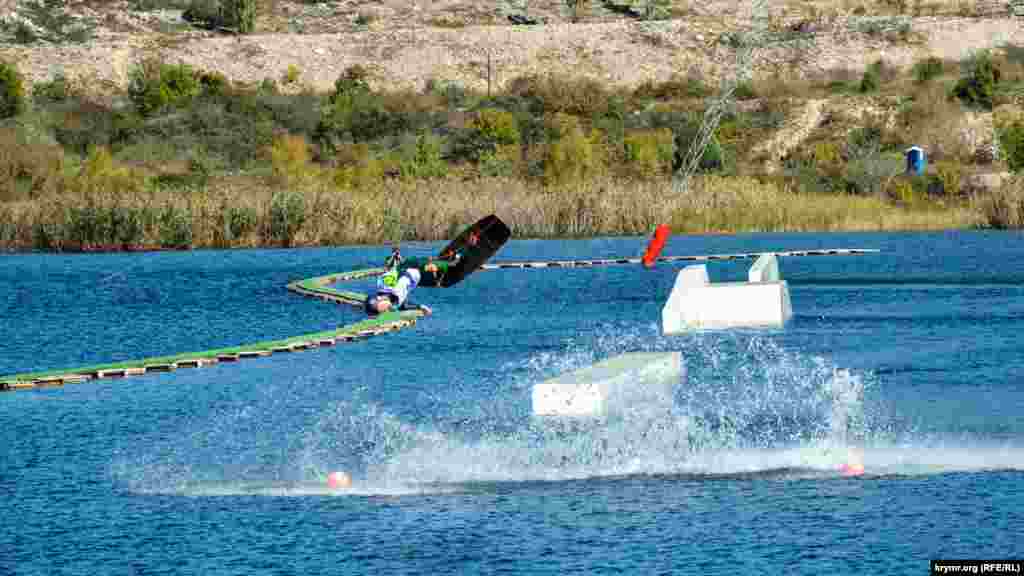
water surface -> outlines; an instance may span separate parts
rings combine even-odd
[[[451,289],[419,289],[413,296],[436,311],[411,329],[353,344],[193,370],[0,395],[0,486],[6,509],[0,524],[0,573],[25,574],[418,574],[787,573],[924,574],[931,558],[1022,558],[1024,495],[1024,238],[1020,233],[963,232],[924,234],[791,234],[673,237],[665,255],[844,247],[878,248],[878,255],[786,258],[779,263],[791,290],[794,319],[785,329],[706,332],[664,338],[659,331],[660,311],[680,266],[484,271]],[[389,253],[384,247],[90,255],[0,255],[0,375],[229,346],[329,329],[361,319],[357,311],[288,293],[287,281],[377,264]],[[682,351],[687,377],[677,387],[672,410],[657,418],[636,413],[584,434],[530,418],[530,389],[535,383],[625,351]],[[644,238],[610,238],[573,241],[510,241],[499,259],[589,258],[639,255]],[[710,263],[712,281],[743,280],[750,262]],[[329,490],[323,477],[342,468],[357,480],[350,491]],[[865,475],[845,478],[836,467],[852,458],[863,458]],[[438,244],[409,244],[404,252],[427,255]]]

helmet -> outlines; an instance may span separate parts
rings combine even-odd
[[[379,313],[376,307],[377,299],[381,297],[380,295],[372,295],[367,297],[364,304],[364,308],[366,313],[371,316],[375,316]]]

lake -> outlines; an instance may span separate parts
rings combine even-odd
[[[672,237],[663,255],[848,248],[878,248],[879,254],[781,258],[795,317],[784,329],[707,331],[667,337],[660,335],[660,310],[682,265],[481,271],[451,289],[418,289],[412,297],[435,311],[410,329],[338,346],[175,372],[0,394],[0,490],[5,496],[0,528],[0,574],[771,574],[926,574],[933,558],[1024,558],[1024,235],[1020,232],[950,232],[946,233],[770,234]],[[62,255],[0,254],[0,375],[225,347],[331,329],[362,319],[358,310],[288,293],[288,281],[381,264],[389,246],[306,249]],[[685,370],[670,411],[655,421],[624,418],[595,433],[581,433],[531,418],[530,393],[534,383],[631,351],[681,351]],[[644,250],[644,237],[558,241],[512,240],[495,256],[499,261],[637,256]],[[751,261],[709,263],[711,281],[743,280]],[[346,470],[355,480],[352,490],[331,490],[323,479],[333,470]],[[845,477],[836,467],[855,457],[864,459],[865,474]],[[404,254],[432,255],[442,243],[408,243]],[[370,279],[343,286],[365,292]]]

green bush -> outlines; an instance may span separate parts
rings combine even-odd
[[[33,100],[38,103],[62,102],[71,97],[74,92],[73,88],[70,83],[63,74],[58,73],[52,80],[34,83],[32,92]]]
[[[13,117],[23,112],[26,107],[26,99],[22,76],[13,64],[0,62],[0,119]]]
[[[690,148],[694,145],[699,134],[700,124],[694,121],[688,121],[676,125],[673,129],[675,147],[672,166],[674,172],[683,168],[683,164],[689,152]],[[708,172],[718,170],[724,167],[723,152],[717,138],[713,137],[708,141],[697,165],[697,172]]]
[[[371,90],[368,81],[369,75],[369,71],[361,65],[356,64],[347,68],[334,83],[334,90],[330,96],[329,103],[333,105],[336,99],[348,95],[356,93],[369,93]]]
[[[62,237],[66,243],[81,248],[85,248],[136,245],[143,243],[146,231],[153,223],[153,214],[146,208],[136,208],[117,205],[102,205],[90,203],[83,206],[67,206]]]
[[[191,212],[187,209],[168,204],[161,212],[158,221],[160,245],[164,247],[181,249],[191,247],[193,237],[192,220]]]
[[[407,140],[400,149],[401,159],[399,169],[402,176],[408,178],[437,178],[445,176],[447,172],[447,164],[442,157],[441,148],[441,138],[430,134],[421,133],[413,140]]]
[[[225,95],[230,87],[230,84],[226,77],[220,72],[210,72],[204,71],[199,74],[199,83],[203,94],[216,97]]]
[[[752,100],[758,98],[758,95],[752,83],[748,81],[738,83],[734,91],[733,96],[736,100]]]
[[[516,119],[512,113],[502,110],[488,108],[479,111],[470,120],[465,128],[456,132],[452,140],[450,158],[455,161],[468,161],[477,162],[484,156],[493,155],[499,146],[519,144],[520,134]]]
[[[215,232],[216,242],[222,246],[230,246],[249,235],[257,229],[258,217],[256,210],[250,207],[229,205],[225,203],[217,214],[218,227]]]
[[[993,108],[993,98],[996,87],[1000,79],[1000,71],[994,62],[988,50],[982,50],[974,54],[969,58],[961,63],[962,76],[953,88],[953,94],[965,104],[989,110]]]
[[[859,91],[863,93],[877,92],[881,83],[881,73],[883,65],[881,61],[877,61],[865,69],[859,85]]]
[[[233,30],[240,34],[249,34],[253,32],[255,28],[255,21],[257,0],[221,0],[221,8],[220,13],[223,26]]]
[[[73,96],[56,106],[51,106],[53,122],[52,129],[54,137],[66,150],[85,156],[93,148],[99,146],[112,148],[123,145],[137,143],[144,130],[144,120],[133,110],[114,110]],[[163,141],[165,134],[158,134],[159,138]]]
[[[671,170],[675,151],[672,131],[663,128],[658,130],[634,132],[625,135],[624,140],[625,159],[627,164],[629,174],[644,179],[648,179],[667,175]]]
[[[280,243],[286,247],[291,246],[295,237],[304,224],[307,216],[304,196],[300,193],[295,191],[279,191],[274,193],[271,199],[269,214],[269,240]]]
[[[183,13],[182,18],[195,25],[210,29],[217,29],[224,28],[240,34],[248,34],[253,32],[255,28],[255,18],[257,10],[257,0],[191,0]]]
[[[20,22],[12,25],[0,22],[0,27],[13,34],[16,43],[29,44],[42,40],[56,44],[67,42],[81,43],[91,39],[95,25],[94,21],[73,17],[67,8],[68,0],[29,0],[20,4],[20,15],[32,24],[30,25]]]
[[[595,132],[586,135],[577,117],[565,114],[557,114],[549,119],[549,131],[556,136],[546,147],[544,161],[544,179],[546,183],[562,185],[575,183],[598,175],[604,172],[605,166],[604,150],[601,136]]]
[[[935,57],[929,57],[915,63],[912,68],[912,73],[915,83],[922,84],[942,75],[945,71],[942,59]]]
[[[149,115],[168,107],[182,107],[188,105],[201,92],[200,75],[190,66],[183,63],[175,65],[167,64],[154,59],[146,59],[133,69],[129,77],[128,96],[141,114]]]
[[[182,19],[197,26],[208,28],[216,28],[222,25],[222,23],[219,0],[191,0],[182,15]]]
[[[1004,156],[1006,162],[1011,171],[1016,172],[1024,171],[1024,120],[1017,120],[1003,126],[999,131],[999,144]]]
[[[928,190],[929,195],[944,195],[955,196],[959,195],[961,187],[963,168],[961,164],[957,161],[940,161],[935,164],[936,174],[932,175],[929,181]]]
[[[327,104],[321,111],[319,122],[313,131],[315,140],[322,148],[333,153],[337,150],[339,145],[346,142],[369,142],[388,135],[398,134],[410,128],[410,121],[403,113],[390,110],[380,96],[372,92],[367,81],[368,72],[363,68],[357,65],[349,68],[336,80],[334,90],[328,98]]]
[[[511,113],[503,110],[488,108],[479,111],[471,120],[469,124],[470,128],[477,131],[486,139],[500,145],[507,145],[518,144],[520,136],[515,118]]]

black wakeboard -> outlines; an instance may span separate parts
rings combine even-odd
[[[449,287],[456,284],[475,271],[499,250],[510,237],[511,232],[507,225],[493,214],[483,218],[463,231],[440,252],[437,259],[450,261],[447,273],[442,276],[437,284],[441,287]]]

